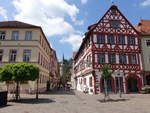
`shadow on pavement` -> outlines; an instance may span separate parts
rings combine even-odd
[[[7,104],[7,105],[1,106],[0,105],[0,109],[3,108],[8,107],[13,105]]]
[[[44,98],[39,98],[38,100],[36,99],[21,99],[17,101],[13,100],[8,101],[11,102],[13,102],[25,104],[39,104],[44,103],[42,104],[46,103],[50,103],[57,102],[55,100]]]
[[[120,102],[129,101],[131,99],[125,99],[121,98],[123,99],[110,99],[106,100],[102,99],[103,100],[97,100],[102,103],[109,102]]]
[[[57,90],[53,91],[47,91],[39,94],[44,94],[57,95],[75,95],[75,94],[74,90],[66,90],[68,91],[64,90]]]

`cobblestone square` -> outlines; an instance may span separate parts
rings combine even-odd
[[[58,91],[56,92],[47,93],[43,94],[40,94],[38,103],[34,98],[35,98],[35,95],[21,95],[22,100],[18,103],[10,102],[8,102],[8,106],[0,108],[0,113],[150,113],[150,95],[148,94],[144,95],[140,94],[123,94],[123,96],[121,100],[118,95],[111,94],[110,97],[112,100],[109,102],[102,102],[103,98],[104,98],[102,94],[98,95],[87,95],[80,92],[73,91],[73,92],[62,91]]]

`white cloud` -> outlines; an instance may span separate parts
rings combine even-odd
[[[69,43],[72,47],[74,51],[78,49],[80,47],[83,37],[79,36],[81,35],[75,34],[71,34],[68,38],[64,38],[59,41],[62,43]]]
[[[71,24],[65,20],[66,17],[70,17],[70,18],[74,23],[78,22],[76,18],[77,18],[77,14],[79,13],[79,9],[74,5],[72,5],[68,4],[65,0],[13,0],[13,4],[17,11],[17,13],[14,18],[16,20],[22,21],[42,26],[43,29],[47,36],[61,35],[74,33],[75,31],[75,30]]]
[[[89,1],[87,0],[81,0],[82,5],[83,4],[85,4]]]
[[[75,25],[83,25],[84,23],[84,21],[82,20],[76,20],[75,23]]]
[[[7,13],[7,11],[2,7],[0,7],[0,16],[6,20],[8,20]]]
[[[145,1],[140,4],[140,5],[145,6],[150,6],[150,0],[145,0]]]

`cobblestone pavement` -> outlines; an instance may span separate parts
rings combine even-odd
[[[112,100],[108,102],[102,102],[103,98],[103,95],[92,95],[84,94],[80,92],[70,92],[60,91],[58,92],[49,93],[45,94],[42,94],[38,97],[40,98],[38,102],[34,99],[35,97],[35,95],[22,95],[22,99],[19,103],[9,102],[8,101],[8,106],[0,108],[0,113],[150,113],[150,94],[144,94],[146,95],[138,94],[124,94],[121,100],[119,97],[119,95],[110,95],[110,96]]]

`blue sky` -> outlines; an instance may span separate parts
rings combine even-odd
[[[43,30],[45,33],[52,47],[56,50],[58,58],[60,61],[62,59],[62,55],[64,52],[65,58],[70,58],[72,57],[72,53],[73,51],[77,51],[80,45],[85,32],[87,31],[87,27],[92,24],[96,23],[104,14],[112,4],[111,4],[110,0],[0,0],[0,21],[9,20],[17,20],[22,21],[33,24],[42,26]],[[126,17],[134,26],[137,25],[141,18],[142,19],[150,19],[150,0],[114,0],[114,2]]]

